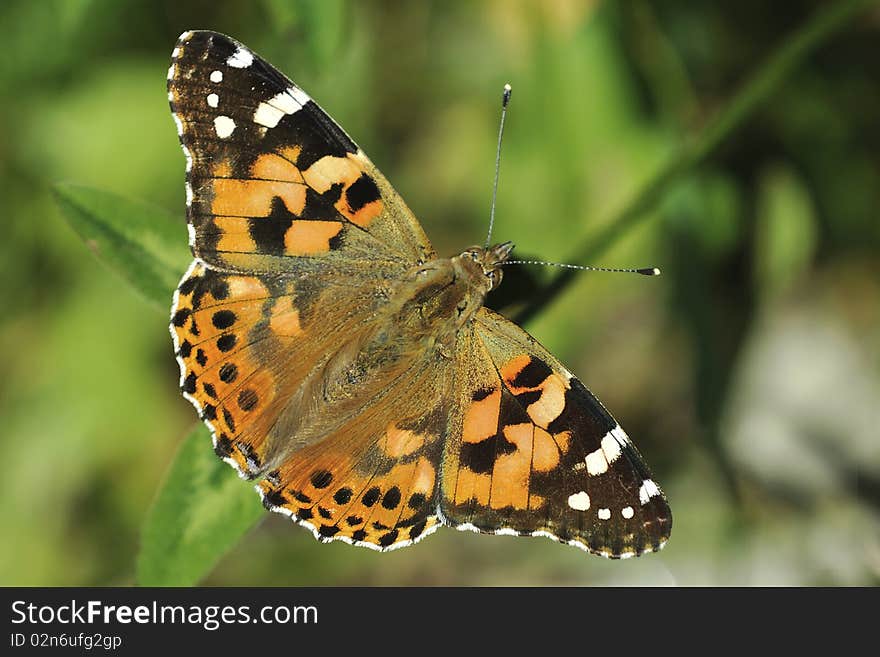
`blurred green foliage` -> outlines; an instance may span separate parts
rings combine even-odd
[[[266,512],[252,487],[245,485],[236,477],[229,477],[228,466],[217,458],[213,451],[205,448],[211,441],[210,431],[202,425],[184,441],[168,473],[144,526],[140,551],[138,557],[137,582],[142,585],[175,586],[195,584],[210,571],[220,557],[263,517]]]
[[[149,301],[164,309],[169,295],[173,293],[180,279],[180,271],[186,268],[192,257],[187,246],[180,243],[178,231],[179,223],[176,216],[157,206],[131,200],[105,191],[70,183],[59,183],[54,189],[57,202],[66,218],[98,259],[110,266],[116,273],[122,276]]]
[[[216,29],[243,41],[296,80],[350,132],[406,198],[442,254],[481,241],[485,231],[501,84],[513,83],[495,235],[518,243],[520,253],[560,260],[614,224],[629,204],[702,134],[716,137],[695,168],[665,179],[638,222],[627,225],[595,264],[661,266],[659,280],[583,273],[527,324],[530,331],[563,359],[608,406],[634,438],[670,497],[676,525],[664,552],[628,562],[607,562],[543,540],[484,537],[443,530],[414,547],[382,555],[337,543],[324,546],[274,513],[238,542],[203,581],[212,584],[874,584],[880,581],[880,125],[880,10],[874,2],[840,2],[837,7],[865,8],[812,42],[810,17],[830,3],[686,2],[335,2],[266,0],[261,2],[13,1],[0,4],[2,119],[0,179],[8,235],[0,243],[2,287],[0,413],[5,425],[0,441],[9,462],[2,484],[0,584],[73,585],[186,582],[180,547],[218,520],[217,505],[236,505],[251,488],[226,468],[228,497],[177,505],[160,496],[210,475],[210,441],[195,426],[193,409],[179,395],[166,313],[145,300],[168,283],[148,263],[186,266],[182,156],[167,106],[165,75],[174,41],[185,28]],[[730,125],[712,124],[780,51],[794,53],[756,105]],[[141,294],[115,272],[112,259],[129,262],[152,216],[168,241],[148,242]],[[95,221],[115,206],[128,222],[109,234]],[[136,566],[141,546],[154,565],[167,553],[164,571]],[[178,450],[193,455],[168,472]],[[73,231],[61,216],[62,207],[76,218]],[[82,186],[105,190],[102,203]]]

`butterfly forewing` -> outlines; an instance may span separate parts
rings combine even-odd
[[[241,44],[223,35],[207,31],[184,32],[174,50],[168,76],[169,99],[188,161],[187,202],[193,252],[210,264],[251,272],[289,272],[294,259],[324,259],[343,271],[352,258],[369,262],[374,269],[386,260],[390,267],[433,256],[428,240],[408,208],[362,151],[309,96],[268,63]]]

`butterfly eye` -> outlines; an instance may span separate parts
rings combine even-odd
[[[502,272],[499,268],[491,271],[487,275],[491,284],[491,289],[496,288],[500,283],[502,279]]]
[[[477,252],[475,251],[470,251],[470,250],[465,252],[466,255],[472,259],[472,260],[477,261],[479,260],[479,256]]]

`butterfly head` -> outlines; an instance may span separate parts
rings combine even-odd
[[[458,258],[464,263],[473,263],[470,267],[476,275],[485,279],[488,283],[487,292],[498,287],[502,279],[502,265],[508,258],[514,247],[512,242],[508,241],[489,247],[472,247],[464,251]]]

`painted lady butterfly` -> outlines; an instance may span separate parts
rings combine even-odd
[[[444,525],[485,533],[546,536],[609,558],[629,557],[662,548],[671,530],[671,514],[665,498],[631,440],[596,398],[554,357],[521,328],[483,306],[485,295],[499,284],[512,244],[470,248],[449,259],[438,258],[413,213],[357,145],[309,96],[263,59],[229,37],[209,31],[190,31],[179,37],[168,74],[168,95],[187,162],[186,200],[190,245],[195,257],[174,295],[170,327],[181,372],[181,389],[211,430],[216,453],[256,485],[267,509],[288,515],[323,541],[338,539],[381,551],[409,545]]]

